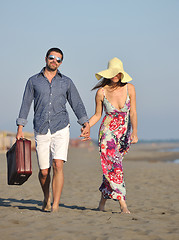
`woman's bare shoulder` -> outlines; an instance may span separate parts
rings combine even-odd
[[[129,83],[127,83],[128,88],[133,89],[135,89],[135,86],[133,84]]]
[[[129,83],[127,84],[128,88],[129,95],[130,93],[132,93],[130,94],[135,93],[135,86],[133,84]]]
[[[96,93],[96,94],[101,95],[103,95],[103,90],[104,92],[103,88],[99,88]]]
[[[104,92],[103,88],[99,88],[96,93],[96,97],[101,98],[99,99],[103,100],[104,94],[103,90]]]

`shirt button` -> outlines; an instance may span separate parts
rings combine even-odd
[[[50,104],[51,106],[51,101]]]

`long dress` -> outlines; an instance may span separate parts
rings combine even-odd
[[[101,163],[103,174],[103,180],[101,185],[99,189],[102,193],[104,198],[108,199],[119,200],[125,200],[126,191],[123,173],[122,161],[124,156],[128,151],[130,146],[131,129],[130,114],[130,99],[127,90],[127,98],[124,107],[119,110],[114,107],[108,100],[105,95],[104,89],[102,89],[104,94],[103,104],[105,112],[106,113],[104,117],[100,126],[99,133],[99,148]]]

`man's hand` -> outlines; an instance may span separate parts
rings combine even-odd
[[[19,139],[24,138],[24,133],[22,131],[23,127],[24,126],[20,125],[19,124],[16,136],[16,139],[19,140]]]
[[[90,126],[88,122],[87,122],[85,123],[84,124],[84,125],[81,129],[81,133],[80,137],[83,137],[82,141],[86,141],[91,139],[90,136]]]

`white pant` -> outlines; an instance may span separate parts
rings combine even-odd
[[[70,136],[69,129],[70,125],[68,123],[67,127],[64,128],[58,131],[53,134],[51,134],[50,130],[48,130],[47,134],[43,135],[39,134],[38,133],[34,131],[35,135],[36,148],[38,164],[40,169],[46,169],[51,167],[53,159],[58,159],[62,160],[66,162],[67,160],[67,156],[69,141],[69,134]]]

